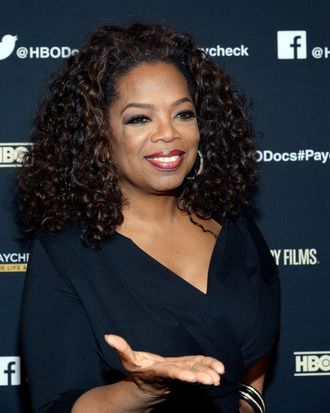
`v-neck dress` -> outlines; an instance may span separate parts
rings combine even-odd
[[[276,335],[279,317],[279,280],[276,266],[263,237],[252,219],[246,215],[226,220],[216,241],[209,265],[207,294],[203,293],[145,252],[130,239],[116,232],[97,249],[86,248],[80,241],[81,227],[72,225],[58,233],[42,233],[33,242],[24,290],[22,313],[22,335],[24,360],[34,413],[69,413],[76,399],[88,389],[116,382],[127,376],[115,351],[104,342],[104,333],[117,334],[124,337],[135,350],[147,351],[166,356],[179,356],[201,354],[215,357],[224,363],[226,371],[222,377],[220,387],[172,381],[169,398],[154,409],[155,413],[201,412],[206,413],[239,413],[239,388],[244,372],[271,349]]]

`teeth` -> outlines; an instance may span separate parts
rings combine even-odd
[[[163,162],[172,162],[177,161],[180,157],[180,155],[174,155],[176,156],[166,157],[161,157],[147,158],[150,159]]]

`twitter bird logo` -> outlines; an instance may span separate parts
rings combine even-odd
[[[7,34],[3,36],[1,41],[0,44],[0,60],[4,60],[5,59],[11,55],[15,47],[15,44],[18,38],[15,34],[15,36],[8,34]]]

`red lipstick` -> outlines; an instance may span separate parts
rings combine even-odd
[[[145,156],[145,158],[160,157],[168,157],[176,155],[180,155],[180,156],[184,154],[184,152],[180,150],[165,150]]]
[[[184,152],[180,150],[165,150],[163,151],[157,152],[147,156],[145,158],[150,164],[158,169],[163,170],[170,171],[178,169],[182,162],[184,158]]]

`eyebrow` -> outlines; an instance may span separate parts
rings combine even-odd
[[[146,109],[153,108],[154,106],[154,105],[146,103],[130,103],[126,105],[121,112],[121,114],[127,109],[131,107],[138,108],[148,108]],[[172,103],[171,106],[174,107],[186,102],[188,102],[192,103],[192,100],[187,97],[182,97],[184,98],[181,98]]]

